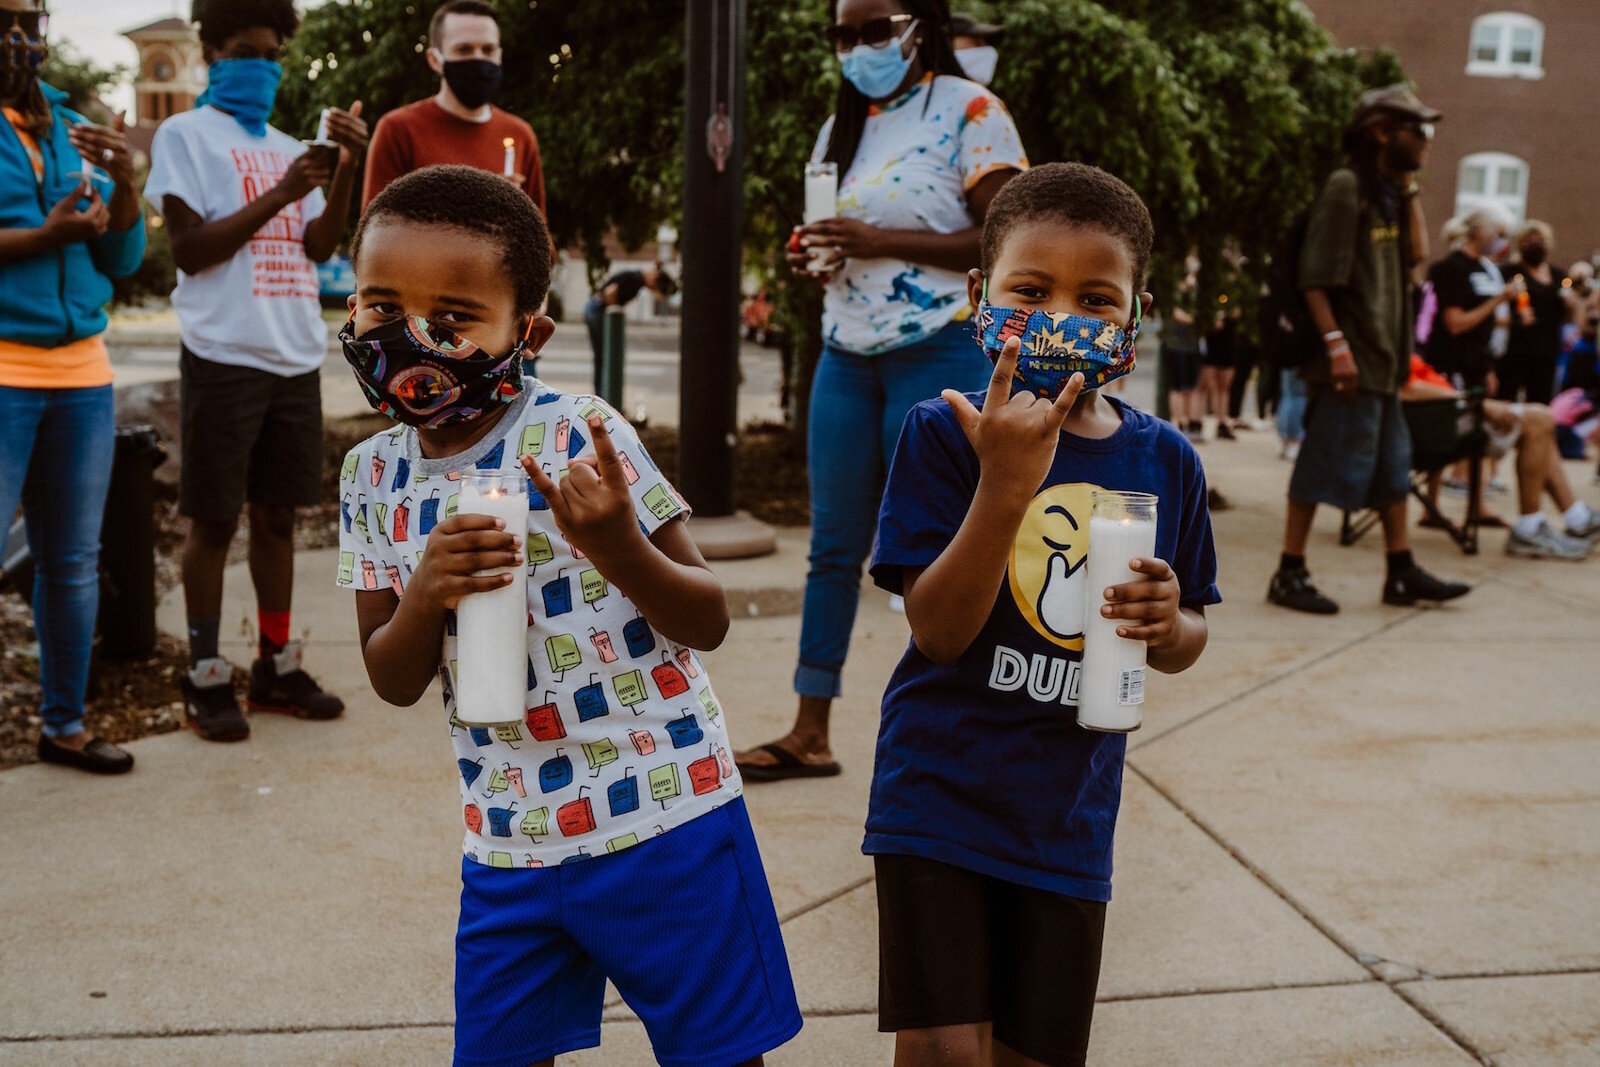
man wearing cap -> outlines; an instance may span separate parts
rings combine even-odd
[[[1396,85],[1363,93],[1343,141],[1349,162],[1330,176],[1309,213],[1297,276],[1311,317],[1324,337],[1327,360],[1311,360],[1304,372],[1311,390],[1304,441],[1291,478],[1282,558],[1269,586],[1268,600],[1290,609],[1317,614],[1334,614],[1339,606],[1313,586],[1304,555],[1316,506],[1325,503],[1344,510],[1377,509],[1383,526],[1388,562],[1382,602],[1402,606],[1455,599],[1470,591],[1467,585],[1442,581],[1417,566],[1410,551],[1407,513],[1411,444],[1397,390],[1408,377],[1413,321],[1412,270],[1426,259],[1426,230],[1417,196],[1415,173],[1422,166],[1439,112],[1427,107],[1404,85]]]
[[[985,23],[968,14],[953,14],[950,22],[952,42],[958,60],[970,80],[986,86],[991,83],[996,72],[998,57],[997,46],[1005,33],[1001,26]]]

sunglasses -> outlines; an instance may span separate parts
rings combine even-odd
[[[43,11],[30,11],[14,12],[0,12],[0,23],[4,22],[4,15],[9,14],[13,17],[6,37],[43,38],[48,30],[49,14]]]
[[[899,27],[914,21],[915,17],[909,14],[899,14],[892,16],[869,19],[857,27],[844,24],[835,24],[826,28],[825,35],[836,51],[842,53],[852,51],[859,43],[875,48],[883,48],[900,37]]]

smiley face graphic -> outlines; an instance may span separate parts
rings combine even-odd
[[[1081,652],[1087,599],[1085,562],[1087,557],[1092,495],[1097,487],[1084,483],[1055,485],[1038,494],[1030,505],[1021,524],[1009,560],[1008,585],[1020,614],[1043,638],[1063,648]]]

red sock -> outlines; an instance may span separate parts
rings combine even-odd
[[[262,656],[268,656],[282,649],[289,642],[291,615],[289,611],[275,612],[258,609],[258,619],[260,635],[260,652]]]

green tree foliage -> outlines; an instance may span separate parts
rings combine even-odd
[[[53,41],[43,68],[43,81],[67,93],[69,107],[96,121],[107,121],[113,117],[98,96],[127,74],[127,68],[122,66],[104,67],[78,52],[68,41]]]
[[[1188,249],[1201,255],[1203,297],[1229,288],[1250,303],[1276,236],[1338,162],[1338,134],[1360,89],[1402,78],[1392,54],[1366,58],[1338,48],[1297,0],[961,0],[955,6],[999,20],[1009,29],[994,88],[1011,110],[1033,161],[1073,159],[1095,163],[1124,177],[1150,204],[1157,228],[1156,290],[1165,296]],[[593,271],[603,266],[603,240],[613,233],[626,247],[644,242],[680,209],[683,142],[683,0],[507,0],[502,23],[507,59],[501,103],[534,124],[544,154],[552,228],[560,246],[581,248]],[[768,284],[803,374],[817,348],[818,290],[789,278],[780,249],[802,200],[802,168],[838,89],[838,67],[820,33],[827,17],[827,0],[749,0],[745,236],[748,268]],[[309,10],[289,56],[276,122],[289,131],[309,135],[320,107],[363,99],[369,119],[435,90],[422,54],[432,4],[423,0],[333,0]]]

